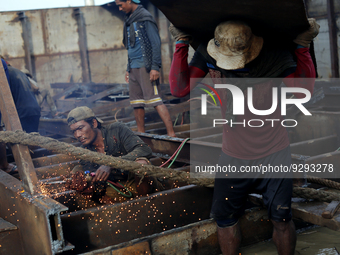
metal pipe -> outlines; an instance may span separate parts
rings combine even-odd
[[[94,0],[85,0],[85,6],[94,6],[95,5]]]

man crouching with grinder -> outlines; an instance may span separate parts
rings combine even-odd
[[[97,117],[91,109],[85,106],[81,106],[71,110],[67,117],[67,121],[72,133],[77,140],[82,143],[81,147],[94,151],[115,157],[119,157],[125,160],[135,161],[141,164],[149,164],[148,158],[150,158],[152,152],[149,146],[146,144],[127,127],[123,124],[118,122],[106,126],[102,126],[103,121]],[[120,184],[119,181],[135,180],[137,193],[141,196],[152,192],[152,183],[151,178],[144,178],[142,183],[139,184],[140,178],[126,171],[81,160],[80,165],[75,167],[72,172],[72,179],[70,188],[86,194],[93,193],[93,200],[100,200],[104,197],[107,184],[122,194],[127,192],[131,194],[126,187]],[[123,187],[127,190],[118,190]]]

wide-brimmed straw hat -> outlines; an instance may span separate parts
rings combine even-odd
[[[254,35],[250,27],[245,23],[241,21],[226,21],[228,22],[223,22],[218,25],[215,30],[215,37],[208,42],[207,50],[209,55],[216,60],[216,65],[221,68],[228,70],[231,70],[243,68],[246,64],[255,59],[259,54],[262,48],[263,44],[263,38]]]

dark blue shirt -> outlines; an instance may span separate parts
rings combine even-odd
[[[11,66],[8,66],[9,78],[10,84],[11,84],[10,88],[12,95],[18,114],[19,118],[21,119],[25,117],[36,116],[40,116],[40,112],[41,110],[39,105],[31,88],[30,82],[25,74],[19,70]]]
[[[140,33],[140,32],[136,27],[136,23],[133,23],[134,29],[136,34],[135,39],[135,43],[134,47],[131,47],[130,44],[130,26],[127,26],[128,42],[128,55],[130,63],[130,68],[140,68],[145,66],[144,64],[143,55],[140,42],[138,33]]]
[[[5,61],[6,60],[1,59],[3,66],[7,79],[7,80],[9,84],[9,74],[8,67]],[[10,87],[10,84],[9,85]]]

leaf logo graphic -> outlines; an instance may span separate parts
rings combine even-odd
[[[210,89],[210,90],[214,92],[214,93],[217,97],[220,103],[220,106],[222,106],[222,102],[220,97],[219,95],[214,88],[207,84],[199,82],[199,84],[201,84],[205,86]],[[213,100],[216,106],[217,106],[217,103],[214,97],[211,92],[210,93],[207,89],[201,88],[200,89],[206,92]]]

